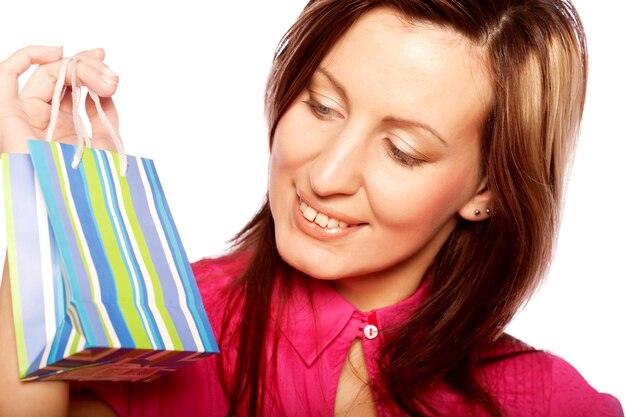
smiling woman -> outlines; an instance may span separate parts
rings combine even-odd
[[[394,304],[414,293],[435,256],[461,218],[470,221],[484,221],[484,215],[474,215],[477,207],[485,209],[491,205],[480,163],[480,142],[483,124],[491,102],[491,82],[477,46],[456,32],[425,23],[407,24],[391,9],[376,9],[360,19],[328,53],[306,87],[284,114],[276,126],[270,163],[269,202],[275,225],[276,241],[280,255],[290,265],[312,277],[331,280],[341,294],[363,311]],[[328,227],[328,218],[346,223],[348,227]],[[309,219],[299,210],[302,202],[308,211]]]
[[[551,416],[624,415],[617,399],[594,390],[571,365],[554,355],[533,348],[505,334],[504,329],[541,280],[550,261],[560,215],[564,178],[572,153],[582,113],[587,77],[586,41],[578,16],[568,1],[522,0],[313,0],[307,6],[280,43],[268,81],[266,99],[270,144],[269,189],[263,207],[235,238],[231,254],[194,263],[194,271],[222,353],[148,384],[74,383],[69,407],[73,414],[103,412],[125,415],[305,416],[316,415],[363,416]],[[31,63],[39,63],[29,90],[46,91],[46,73],[55,74],[61,51],[29,47],[2,63],[4,102],[0,109],[0,143],[4,151],[19,147],[33,124],[18,110],[29,101],[14,94],[16,78]],[[67,385],[49,385],[29,392],[8,375],[15,366],[8,354],[0,360],[1,390],[36,407],[47,401],[62,414],[68,398]],[[101,51],[83,53],[90,64],[80,67],[81,82],[113,95],[118,78],[107,81]],[[10,349],[8,290],[4,284],[0,304],[0,347]]]

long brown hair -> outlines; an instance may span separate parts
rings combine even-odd
[[[455,30],[486,50],[495,93],[489,116],[485,121],[482,142],[482,166],[492,198],[492,215],[487,221],[471,222],[461,220],[432,264],[428,300],[415,311],[411,319],[387,338],[380,359],[382,381],[373,382],[373,388],[383,393],[407,414],[420,416],[429,410],[427,394],[432,384],[442,382],[494,416],[502,415],[497,404],[477,382],[474,376],[480,350],[500,337],[505,326],[538,285],[550,262],[558,226],[563,188],[582,113],[587,79],[587,58],[584,32],[576,11],[567,0],[311,0],[279,44],[267,85],[266,104],[271,146],[273,134],[282,115],[307,84],[326,53],[358,18],[375,7],[389,7],[409,22],[422,20]],[[266,200],[263,207],[234,239],[236,250],[253,252],[250,266],[238,282],[230,308],[241,308],[243,313],[236,344],[237,358],[233,376],[227,384],[232,414],[257,415],[262,412],[264,393],[263,378],[270,365],[265,363],[267,341],[272,333],[263,317],[268,317],[278,271],[288,269],[276,251],[272,215]]]

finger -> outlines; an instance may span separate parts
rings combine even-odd
[[[51,107],[50,105],[46,105],[40,118],[45,121],[42,130],[46,135],[47,133],[46,127],[55,131],[52,140],[67,143],[74,143],[75,132],[72,111],[72,102],[71,91],[69,88],[61,100],[57,121],[54,126],[50,126]]]
[[[105,64],[100,59],[80,54],[80,59],[77,64],[77,80],[78,86],[86,86],[98,94],[104,96],[110,96],[115,92],[119,77]],[[58,75],[60,69],[61,61],[44,66],[40,66],[34,73],[22,90],[20,94],[21,98],[36,98],[45,101],[50,101]],[[71,71],[67,71],[66,76],[65,85],[71,85]]]
[[[79,53],[79,64],[83,63],[93,68],[92,74],[97,74],[101,79],[94,79],[92,84],[81,83],[81,78],[78,79],[80,85],[85,85],[100,96],[110,97],[115,91],[119,80],[119,76],[103,62],[104,54],[103,49],[99,49],[88,52],[98,51],[102,51],[102,59],[95,59],[88,55],[83,56]],[[106,87],[102,90],[102,82],[103,80]],[[110,86],[116,86],[111,90]]]
[[[106,55],[104,49],[100,48],[94,48],[94,49],[82,51],[76,54],[78,56],[82,58],[90,58],[95,59],[100,61],[104,61]]]
[[[99,149],[116,150],[113,140],[105,126],[101,120],[91,96],[87,96],[85,101],[86,113],[92,127],[92,136],[93,146]],[[113,101],[111,98],[105,97],[100,99],[100,104],[109,122],[119,137],[119,119],[117,111]]]
[[[99,95],[107,97],[115,93],[119,79],[116,74],[105,65],[101,60],[92,58],[88,56],[84,56],[76,63],[77,80],[78,86],[84,85]],[[24,99],[37,99],[47,102],[51,101],[57,79],[60,70],[61,60],[54,63],[40,66],[33,74],[20,93],[20,97]],[[71,85],[71,71],[66,71],[65,85]]]
[[[18,51],[4,61],[0,63],[0,100],[13,99],[17,97],[19,88],[18,77],[30,68],[33,64],[46,64],[57,61],[62,58],[62,47],[29,46]]]

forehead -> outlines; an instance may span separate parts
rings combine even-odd
[[[373,116],[392,116],[423,119],[436,126],[444,136],[453,137],[462,136],[472,129],[482,125],[491,101],[492,93],[491,82],[483,50],[458,32],[426,22],[412,22],[397,15],[394,11],[378,7],[360,18],[329,51],[320,66],[334,75],[347,91],[351,107],[361,106],[371,112]]]

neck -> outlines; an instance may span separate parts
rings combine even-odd
[[[361,311],[368,311],[393,305],[411,296],[419,287],[425,274],[428,265],[416,265],[412,262],[406,262],[411,265],[398,265],[388,270],[352,277],[343,278],[332,282],[337,291],[347,300]]]

